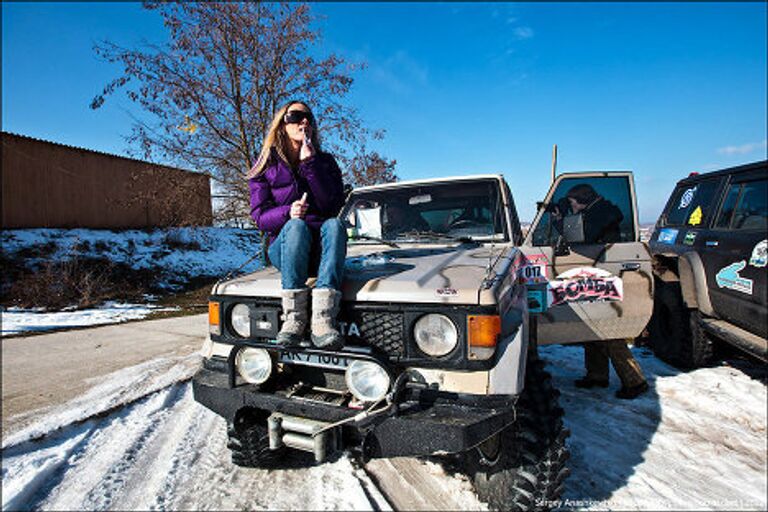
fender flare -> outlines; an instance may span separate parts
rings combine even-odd
[[[698,253],[692,251],[681,254],[678,261],[678,271],[683,299],[687,307],[700,310],[703,314],[714,317],[714,313],[709,296],[704,266]]]

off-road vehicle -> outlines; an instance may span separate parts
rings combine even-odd
[[[715,343],[723,341],[764,361],[768,360],[768,307],[767,303],[768,225],[768,160],[705,174],[694,173],[678,182],[657,222],[650,243],[654,260],[656,291],[654,314],[650,327],[650,344],[659,357],[681,368],[693,368],[705,365],[713,359]]]
[[[638,336],[650,318],[653,282],[648,248],[639,242],[632,177],[630,172],[562,175],[555,182],[525,238],[522,233],[510,189],[501,176],[490,175],[405,182],[354,189],[339,216],[348,227],[349,239],[340,323],[347,344],[339,351],[319,350],[308,341],[298,348],[282,348],[274,342],[281,322],[280,275],[273,267],[216,284],[210,298],[210,335],[203,348],[204,365],[194,379],[194,398],[226,419],[233,462],[244,466],[275,467],[286,449],[310,451],[320,463],[342,448],[366,457],[443,456],[470,475],[480,498],[496,509],[540,509],[557,503],[566,473],[566,436],[556,392],[535,347],[540,343],[568,343]],[[573,185],[587,183],[622,209],[621,241],[613,244],[586,244],[578,215],[566,216],[567,223],[555,221],[550,205],[562,200]]]

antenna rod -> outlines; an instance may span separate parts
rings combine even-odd
[[[554,183],[556,174],[557,158],[557,144],[553,144],[552,157],[551,179],[551,183]]]

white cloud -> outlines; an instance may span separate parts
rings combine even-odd
[[[759,142],[743,144],[738,146],[728,146],[720,148],[716,151],[720,154],[731,155],[741,155],[751,153],[757,150],[764,149],[768,148],[768,140],[764,139],[763,141]]]
[[[406,52],[401,50],[397,52],[383,61],[370,63],[369,69],[373,78],[384,86],[397,93],[403,94],[411,91],[413,85],[422,87],[427,85],[429,75],[428,68],[419,63]]]
[[[513,31],[514,36],[519,40],[523,40],[532,38],[534,36],[534,32],[532,28],[525,26],[519,26],[521,27],[516,27]]]

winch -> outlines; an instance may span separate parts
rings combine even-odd
[[[314,453],[316,462],[321,463],[325,461],[328,456],[341,448],[341,436],[340,427],[335,427],[331,423],[278,413],[273,413],[268,419],[269,449],[276,450],[283,446]]]

